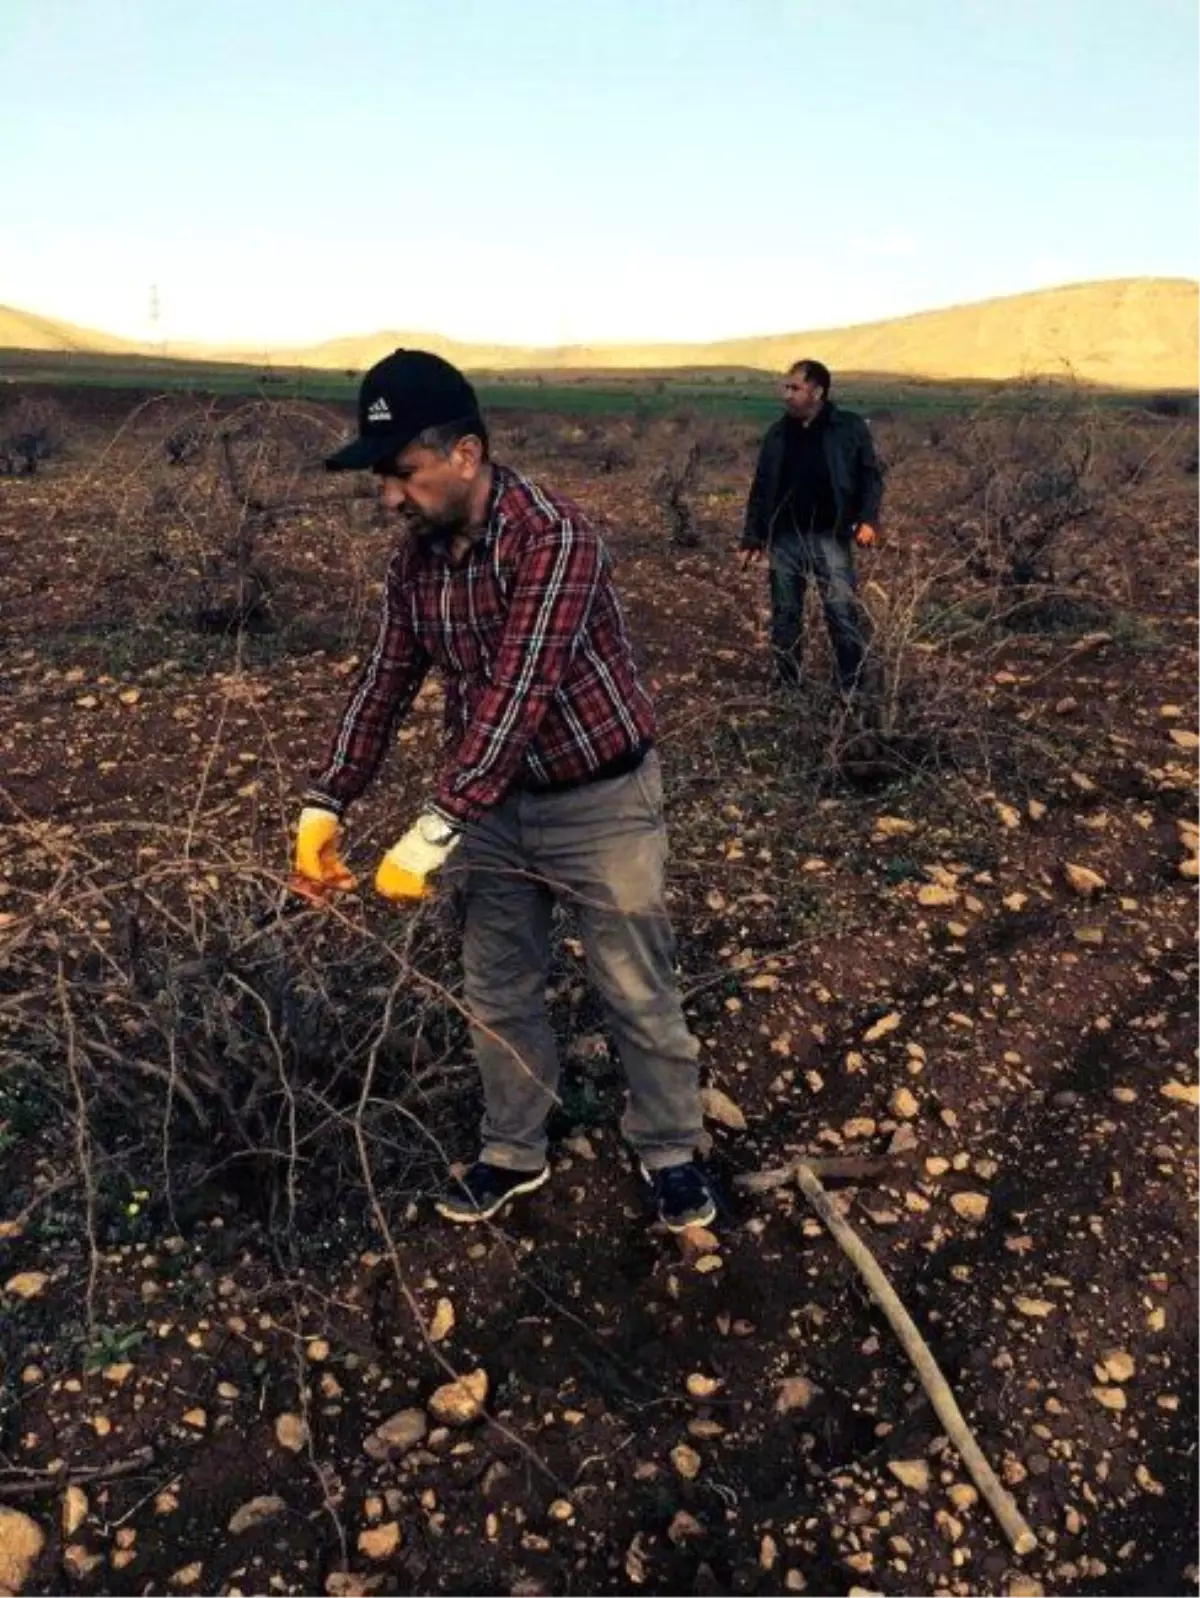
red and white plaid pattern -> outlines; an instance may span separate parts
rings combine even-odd
[[[515,781],[548,788],[576,784],[646,747],[654,736],[653,708],[637,674],[605,546],[577,506],[504,467],[496,466],[487,529],[461,565],[451,566],[443,547],[409,536],[393,556],[388,569],[380,631],[339,726],[327,763],[315,778],[309,798],[339,812],[362,792],[378,767],[398,721],[407,713],[431,665],[439,667],[446,681],[446,731],[452,755],[438,786],[437,807],[456,820],[473,821],[501,801]]]

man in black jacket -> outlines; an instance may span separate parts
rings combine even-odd
[[[831,374],[816,360],[800,360],[793,365],[783,383],[785,415],[766,432],[750,493],[742,542],[743,566],[769,556],[772,648],[775,684],[785,690],[799,685],[805,595],[809,577],[815,577],[822,599],[843,693],[851,695],[859,684],[865,653],[864,620],[857,598],[852,545],[874,545],[884,485],[868,425],[860,416],[836,406],[829,398]]]

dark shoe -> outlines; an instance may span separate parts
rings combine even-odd
[[[649,1172],[642,1166],[641,1173],[648,1186],[661,1221],[673,1232],[683,1231],[692,1226],[708,1226],[715,1220],[718,1212],[715,1196],[709,1179],[702,1166],[696,1160]]]
[[[548,1165],[536,1172],[509,1170],[478,1160],[461,1178],[450,1183],[443,1194],[435,1200],[435,1209],[443,1217],[458,1224],[474,1224],[491,1218],[517,1196],[534,1191],[548,1180],[550,1172]]]

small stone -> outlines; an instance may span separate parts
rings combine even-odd
[[[892,1135],[888,1145],[888,1153],[893,1156],[911,1152],[918,1148],[918,1140],[917,1133],[911,1125],[905,1123],[898,1126]]]
[[[703,1441],[708,1441],[724,1435],[725,1429],[719,1422],[711,1419],[694,1418],[688,1422],[687,1428],[689,1435]]]
[[[428,1333],[431,1343],[440,1343],[450,1336],[455,1327],[456,1321],[454,1306],[448,1298],[443,1297],[438,1300]]]
[[[181,1418],[184,1424],[196,1430],[204,1430],[207,1426],[207,1416],[204,1409],[198,1407],[186,1411]]]
[[[700,1226],[693,1225],[687,1227],[677,1235],[680,1247],[686,1259],[692,1261],[706,1255],[716,1255],[720,1250],[720,1240],[711,1230]]]
[[[1026,808],[1029,818],[1036,822],[1043,820],[1048,813],[1048,807],[1042,801],[1035,799],[1029,799]]]
[[[1194,730],[1173,728],[1168,730],[1170,739],[1178,747],[1190,751],[1200,748],[1200,736]]]
[[[681,1509],[666,1530],[666,1539],[678,1548],[688,1542],[695,1542],[705,1535],[705,1529],[694,1515],[689,1515],[685,1509]]]
[[[875,833],[884,838],[908,835],[917,832],[917,822],[908,819],[886,815],[876,818],[874,829]]]
[[[1074,891],[1084,897],[1089,897],[1103,890],[1107,885],[1105,878],[1092,869],[1074,863],[1066,863],[1064,868],[1067,879]]]
[[[548,1509],[548,1513],[551,1519],[564,1523],[572,1521],[575,1516],[575,1507],[568,1499],[558,1498],[551,1502]]]
[[[671,1462],[678,1475],[687,1480],[692,1480],[697,1476],[702,1466],[701,1456],[687,1445],[680,1443],[670,1451]]]
[[[1159,1089],[1162,1096],[1172,1101],[1185,1104],[1192,1108],[1200,1108],[1200,1085],[1194,1084],[1187,1084],[1176,1081],[1169,1081]]]
[[[919,904],[926,907],[947,907],[956,903],[958,895],[956,890],[936,883],[925,883],[918,889],[917,896]]]
[[[867,1117],[854,1117],[844,1123],[841,1130],[843,1138],[847,1141],[856,1141],[868,1139],[874,1136],[877,1130],[877,1124],[873,1118]]]
[[[1008,1598],[1044,1598],[1045,1590],[1042,1584],[1034,1577],[1025,1575],[1017,1575],[1010,1578],[1006,1591]]]
[[[1108,1381],[1120,1384],[1132,1379],[1136,1371],[1135,1360],[1126,1350],[1114,1349],[1106,1352],[1101,1356],[1105,1375]]]
[[[718,1379],[697,1372],[689,1374],[686,1380],[686,1390],[691,1397],[702,1400],[706,1400],[714,1396],[721,1388],[722,1382]]]
[[[987,1195],[970,1191],[953,1193],[950,1198],[950,1205],[959,1216],[974,1223],[983,1220],[987,1213],[989,1202]]]
[[[275,1495],[262,1495],[249,1500],[235,1511],[229,1520],[228,1529],[230,1534],[236,1536],[286,1511],[287,1505],[283,1499]]]
[[[1014,1306],[1020,1314],[1033,1318],[1045,1318],[1049,1316],[1055,1311],[1056,1307],[1053,1302],[1026,1296],[1019,1296],[1014,1299]]]
[[[82,1543],[70,1543],[62,1549],[62,1567],[74,1578],[81,1579],[89,1575],[103,1563],[103,1555],[96,1553],[91,1553]]]
[[[16,1594],[23,1587],[45,1544],[45,1536],[39,1525],[25,1513],[0,1504],[0,1589]]]
[[[1020,812],[1010,805],[998,801],[995,806],[996,812],[1003,826],[1009,829],[1018,829],[1021,824]]]
[[[410,1451],[425,1438],[427,1431],[427,1421],[423,1409],[411,1408],[400,1411],[388,1418],[365,1439],[363,1445],[364,1452],[373,1460],[382,1461],[400,1456]]]
[[[61,1515],[62,1532],[64,1540],[69,1540],[86,1520],[89,1512],[89,1505],[87,1497],[83,1490],[73,1483],[66,1489],[63,1499]]]
[[[951,1162],[943,1156],[930,1156],[925,1159],[925,1170],[928,1175],[935,1178],[942,1176],[951,1168]]]
[[[889,1101],[889,1107],[893,1115],[900,1120],[911,1120],[919,1114],[920,1105],[914,1094],[906,1087],[900,1087],[893,1092]]]
[[[775,1405],[775,1413],[782,1415],[804,1410],[810,1406],[818,1392],[817,1386],[804,1376],[790,1376],[780,1381],[777,1386]]]
[[[41,1296],[50,1280],[48,1273],[33,1271],[16,1273],[5,1284],[5,1291],[24,1300],[30,1300]]]
[[[359,1534],[357,1541],[357,1548],[365,1557],[375,1560],[386,1559],[399,1548],[401,1540],[401,1530],[398,1522],[393,1520],[377,1526],[363,1529]]]
[[[965,1513],[975,1506],[978,1500],[978,1493],[975,1487],[968,1483],[955,1483],[947,1490],[947,1496],[954,1508],[961,1513]]]
[[[489,1385],[487,1372],[480,1367],[456,1381],[437,1388],[429,1399],[429,1410],[437,1421],[445,1425],[465,1426],[477,1419],[481,1413],[488,1394]]]
[[[330,1343],[325,1338],[316,1338],[307,1344],[305,1351],[307,1359],[311,1362],[320,1363],[329,1359],[331,1351]]]
[[[891,1011],[869,1027],[863,1036],[863,1042],[867,1044],[874,1043],[894,1032],[902,1025],[902,1019],[900,1013],[896,1011]]]
[[[952,1544],[961,1541],[965,1529],[962,1522],[945,1510],[938,1510],[934,1518],[939,1531],[945,1540]]]
[[[739,1131],[746,1131],[747,1123],[744,1113],[731,1097],[713,1086],[701,1089],[700,1097],[704,1118],[732,1130]]]
[[[179,1568],[168,1578],[170,1585],[183,1588],[193,1586],[200,1580],[203,1572],[203,1564],[199,1561],[195,1561]]]
[[[768,1572],[774,1568],[778,1560],[779,1555],[778,1544],[774,1538],[768,1533],[763,1535],[760,1541],[759,1562],[760,1568]]]
[[[1123,1411],[1128,1403],[1123,1388],[1115,1386],[1097,1386],[1092,1388],[1092,1394],[1101,1406],[1111,1411]]]
[[[927,1492],[930,1484],[930,1470],[928,1462],[922,1459],[902,1459],[887,1461],[888,1469],[903,1486],[921,1493]]]
[[[298,1452],[305,1447],[308,1439],[308,1429],[302,1417],[291,1413],[282,1413],[277,1417],[274,1428],[276,1440],[281,1447],[292,1452]]]

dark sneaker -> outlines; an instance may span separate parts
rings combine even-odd
[[[442,1195],[435,1200],[435,1208],[441,1216],[455,1223],[474,1224],[491,1218],[515,1197],[535,1190],[547,1181],[550,1173],[548,1165],[536,1172],[509,1170],[478,1160],[460,1179],[451,1181]]]
[[[642,1175],[650,1190],[660,1219],[672,1232],[680,1232],[691,1226],[709,1226],[717,1216],[717,1204],[709,1178],[698,1162],[691,1161],[651,1172],[642,1167]]]

